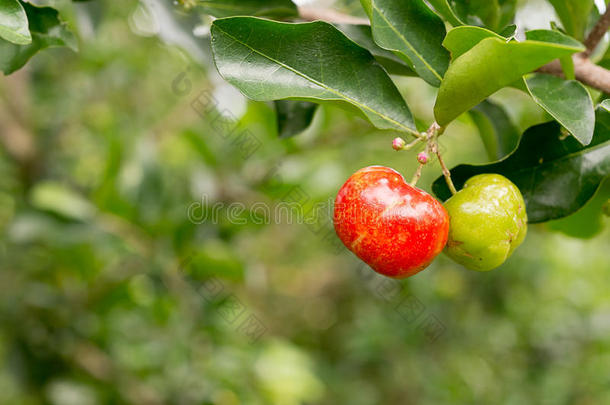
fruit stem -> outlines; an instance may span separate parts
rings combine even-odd
[[[415,187],[417,183],[421,176],[423,167],[425,165],[420,163],[416,171],[416,172],[411,181],[409,184],[414,187]]]
[[[450,172],[444,162],[441,154],[438,149],[438,146],[435,139],[432,148],[438,159],[439,163],[441,166],[443,175],[445,178],[447,184],[452,194],[452,195],[456,195],[457,191],[452,181]]]

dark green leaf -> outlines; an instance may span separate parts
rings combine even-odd
[[[532,74],[526,81],[527,87],[534,101],[544,109],[569,131],[578,141],[584,145],[590,144],[592,138],[595,125],[595,113],[592,99],[589,93],[586,89],[580,82],[571,80],[565,80],[555,76],[543,74]]]
[[[543,222],[568,216],[584,205],[594,194],[602,180],[610,173],[610,112],[600,107],[596,113],[596,125],[593,140],[588,146],[583,146],[573,138],[564,136],[561,126],[555,121],[532,127],[525,132],[517,150],[505,159],[498,162],[479,166],[469,165],[460,165],[451,170],[451,176],[457,189],[462,188],[466,180],[475,175],[483,173],[497,173],[505,176],[515,183],[522,192],[526,202],[529,221],[533,223]],[[433,184],[433,191],[441,200],[445,200],[451,196],[443,177],[439,177]]]
[[[453,61],[449,68],[441,85],[434,110],[437,121],[440,125],[445,126],[458,116],[476,105],[501,88],[511,85],[519,80],[526,74],[553,60],[581,51],[582,47],[574,47],[560,44],[528,40],[522,42],[508,41],[499,38],[491,37],[482,40],[469,50]],[[457,27],[451,31],[458,30],[465,27]]]
[[[301,133],[307,129],[311,124],[318,106],[317,104],[303,101],[279,100],[274,102],[274,106],[276,111],[278,134],[280,138],[287,138]]]
[[[292,1],[288,0],[199,0],[198,5],[203,12],[219,18],[233,16],[264,16],[277,18],[292,17],[296,17],[298,13],[296,6]]]
[[[32,39],[28,27],[28,21],[25,11],[19,1],[15,0],[0,0],[0,37],[10,42],[20,45],[25,45],[31,43]]]
[[[505,27],[513,21],[516,10],[516,0],[452,0],[453,8],[462,21],[465,21],[467,24],[487,27],[497,32]]]
[[[446,33],[444,24],[440,18],[426,6],[423,0],[404,1],[400,0],[362,0],[366,10],[370,10],[370,17],[373,35],[376,43],[383,48],[395,52],[409,62],[417,74],[430,84],[434,86],[439,86],[449,63],[449,53],[441,46]]]
[[[515,125],[511,122],[509,117],[502,107],[488,100],[485,100],[470,111],[473,121],[478,128],[490,160],[496,160],[502,158],[512,152],[519,142],[519,132]]]
[[[24,8],[28,18],[30,31],[32,36],[32,43],[27,45],[17,45],[6,41],[0,40],[0,68],[5,74],[9,74],[20,68],[37,52],[48,47],[67,46],[74,50],[77,50],[76,40],[72,34],[59,19],[58,12],[54,9],[46,7],[40,8],[24,4]]]
[[[594,4],[594,0],[548,0],[553,6],[559,17],[564,28],[568,34],[580,40],[584,38],[588,19]]]
[[[317,102],[339,102],[345,106],[350,106],[361,112],[374,125],[382,129],[391,129],[417,133],[410,111],[391,79],[370,53],[353,42],[331,24],[320,22],[294,24],[275,22],[252,17],[234,17],[216,20],[212,26],[212,46],[217,67],[220,73],[226,80],[240,89],[246,96],[259,101],[286,99],[298,99]]]
[[[410,68],[409,63],[399,57],[394,53],[380,47],[374,42],[372,34],[371,27],[367,25],[343,24],[337,24],[337,28],[343,32],[348,37],[362,47],[368,50],[385,69],[391,74],[407,76],[416,76],[415,72]]]

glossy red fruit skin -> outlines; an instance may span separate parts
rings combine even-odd
[[[440,202],[427,193],[406,183],[401,174],[391,168],[380,166],[371,166],[359,170],[350,177],[339,191],[335,200],[334,213],[334,221],[335,231],[345,246],[377,272],[391,278],[406,278],[424,270],[443,249],[448,239],[449,217],[447,212]]]

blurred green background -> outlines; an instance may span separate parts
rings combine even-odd
[[[394,167],[409,178],[416,168],[416,152],[396,153],[390,148],[394,133],[378,132],[363,120],[342,110],[326,106],[317,113],[313,126],[298,137],[278,140],[273,106],[248,101],[218,77],[210,63],[204,36],[181,42],[190,52],[163,43],[159,37],[180,43],[180,32],[143,3],[107,1],[82,4],[64,14],[80,37],[80,53],[58,48],[40,53],[22,70],[0,81],[0,405],[186,404],[353,404],[610,404],[610,233],[607,228],[588,239],[571,238],[545,225],[530,226],[526,241],[505,265],[487,274],[468,271],[441,255],[426,271],[401,282],[379,278],[338,245],[328,217],[321,213],[313,225],[265,217],[260,204],[274,207],[300,193],[304,207],[330,201],[351,172],[374,163]],[[487,162],[485,150],[473,123],[465,116],[449,128],[441,142],[448,165]],[[396,78],[422,128],[431,122],[435,90],[416,78]],[[521,130],[546,119],[542,111],[517,90],[505,90],[495,96]],[[441,171],[435,161],[425,172],[420,184],[426,190]],[[261,146],[252,151],[234,139],[246,129]],[[193,220],[193,207],[208,215],[218,206],[218,220]],[[231,221],[231,203],[248,208]],[[218,100],[200,115],[202,97]],[[360,6],[355,1],[335,5],[349,11]],[[579,220],[576,229],[593,225]]]

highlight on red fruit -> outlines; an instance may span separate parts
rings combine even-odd
[[[426,192],[408,184],[400,173],[390,168],[381,166],[371,166],[359,170],[352,175],[340,189],[335,200],[334,213],[334,224],[336,232],[344,245],[377,272],[386,276],[396,278],[406,278],[424,270],[443,249],[447,241],[449,228],[449,216],[442,204]]]

